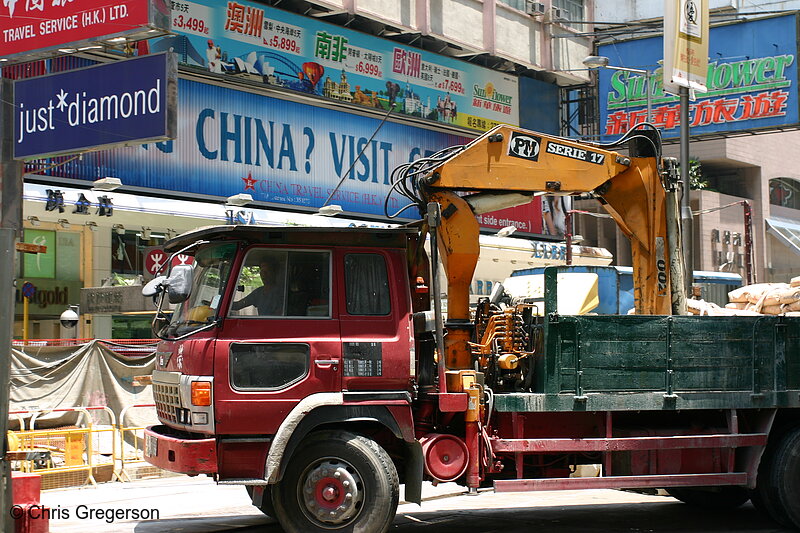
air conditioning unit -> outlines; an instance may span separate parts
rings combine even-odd
[[[551,7],[549,15],[548,20],[552,22],[558,22],[566,19],[568,13],[564,9],[557,7]]]
[[[534,16],[539,15],[543,15],[545,12],[545,5],[541,2],[535,2],[531,0],[526,0],[525,11],[528,15]]]

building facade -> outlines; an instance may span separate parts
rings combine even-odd
[[[590,1],[551,2],[422,0],[283,1],[278,9],[265,2],[172,2],[172,34],[147,41],[3,68],[3,76],[18,79],[163,51],[176,53],[179,65],[177,138],[170,141],[32,161],[25,164],[24,241],[47,245],[47,254],[26,255],[19,261],[16,336],[21,338],[24,322],[21,287],[27,280],[38,290],[28,305],[28,338],[80,337],[119,338],[148,335],[149,303],[137,301],[125,287],[149,278],[159,257],[158,246],[172,235],[207,224],[384,224],[404,206],[393,197],[383,206],[394,167],[454,144],[462,144],[497,123],[508,123],[557,134],[560,88],[588,82],[588,73],[580,67],[592,44],[581,22],[592,19]],[[512,224],[527,238],[543,233],[539,201],[526,207],[494,214],[483,222],[488,233]],[[529,266],[564,260],[546,237],[530,250]],[[68,305],[81,305],[81,320],[77,330],[65,330],[57,318]],[[326,220],[312,214],[325,202],[343,206],[344,216]],[[106,176],[121,179],[122,188],[111,191],[90,191],[93,182]],[[254,201],[246,206],[227,206],[227,197],[249,193]],[[479,293],[502,276],[482,270]],[[399,221],[415,219],[417,213],[403,212]],[[600,264],[610,260],[600,252]],[[510,266],[518,259],[502,259]]]
[[[690,155],[695,189],[689,191],[693,216],[693,269],[739,273],[745,281],[748,252],[743,201],[752,207],[752,259],[754,281],[786,282],[800,273],[800,212],[794,196],[800,186],[795,158],[800,151],[798,103],[798,48],[796,12],[786,11],[800,6],[797,2],[739,4],[711,1],[709,52],[708,90],[690,103]],[[596,2],[598,28],[596,54],[608,57],[610,65],[648,71],[648,75],[602,69],[597,74],[599,101],[599,130],[602,141],[617,138],[634,124],[645,121],[648,102],[652,109],[650,120],[660,130],[665,140],[664,156],[679,157],[679,99],[662,91],[660,60],[663,56],[660,20],[663,10],[662,2]],[[612,250],[619,265],[631,260],[627,240],[610,221],[578,216],[575,229],[591,242]],[[582,200],[581,207],[593,209],[591,204]]]

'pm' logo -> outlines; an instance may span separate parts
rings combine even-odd
[[[540,150],[541,142],[541,138],[536,136],[527,135],[519,132],[512,132],[508,146],[508,155],[533,161],[537,161]]]

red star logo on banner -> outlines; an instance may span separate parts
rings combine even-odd
[[[244,190],[254,190],[255,192],[255,184],[259,181],[256,179],[252,178],[252,176],[250,172],[248,172],[248,177],[244,177],[240,178],[244,181]]]

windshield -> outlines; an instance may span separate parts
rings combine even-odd
[[[237,247],[236,243],[210,245],[200,249],[195,255],[194,272],[192,278],[191,292],[187,300],[179,304],[173,313],[168,332],[168,336],[174,337],[189,333],[216,320],[219,306]]]

